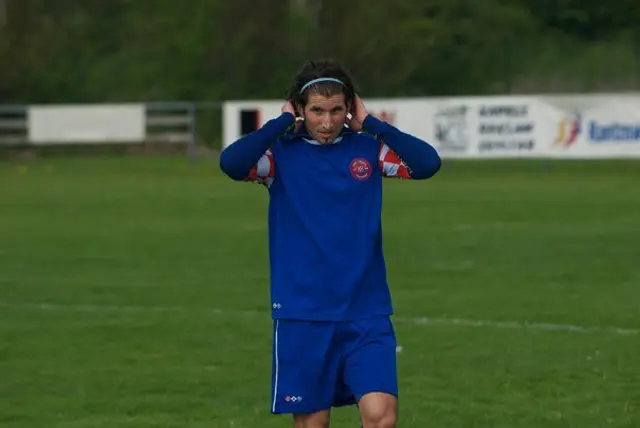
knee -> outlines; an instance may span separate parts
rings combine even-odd
[[[367,416],[363,415],[363,428],[395,428],[397,421],[397,414],[394,408],[388,407],[375,412],[370,412],[366,415]]]
[[[329,416],[328,412],[317,412],[319,413],[304,415],[294,415],[294,428],[329,428]]]

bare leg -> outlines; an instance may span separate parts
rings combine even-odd
[[[398,413],[398,405],[396,397],[390,394],[378,392],[375,392],[364,395],[361,399],[358,404],[363,425],[363,428],[396,428]]]

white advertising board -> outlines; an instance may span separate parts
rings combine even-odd
[[[640,101],[613,99],[606,103],[586,109],[576,109],[571,112],[565,112],[563,117],[558,124],[558,128],[554,139],[549,142],[547,156],[554,157],[598,158],[608,157],[612,158],[623,157],[640,157]]]
[[[373,115],[394,125],[406,132],[411,133],[421,138],[429,138],[433,131],[433,124],[424,118],[430,117],[433,112],[433,106],[420,99],[372,99],[366,101],[367,110]],[[283,101],[257,100],[255,101],[230,101],[223,104],[223,148],[231,144],[243,135],[241,120],[243,112],[255,112],[255,130],[269,120],[278,117],[281,113]]]
[[[640,156],[640,97],[629,96],[577,95],[573,96],[503,96],[481,97],[445,97],[400,99],[376,99],[364,100],[368,111],[377,117],[388,122],[403,131],[423,139],[433,145],[443,158],[566,157],[584,158]],[[225,103],[223,108],[224,120],[224,148],[243,135],[240,118],[243,111],[254,111],[255,123],[250,123],[251,129],[257,129],[268,120],[280,115],[281,101],[244,101]]]
[[[52,105],[30,106],[27,113],[28,129],[28,137],[31,144],[98,143],[113,142],[117,143],[138,142],[145,138],[146,126],[145,122],[146,110],[144,104],[124,104],[108,105]]]
[[[436,113],[433,119],[436,125],[436,131],[428,141],[435,146],[442,157],[537,157],[544,153],[547,139],[555,132],[557,122],[562,116],[562,112],[543,103],[533,97],[476,97],[464,98],[456,98],[431,101],[436,105]]]

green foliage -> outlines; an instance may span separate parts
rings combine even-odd
[[[2,0],[6,7],[6,21],[0,28],[0,103],[184,100],[208,100],[282,97],[294,73],[307,57],[331,56],[340,60],[353,72],[366,96],[407,96],[525,92],[613,90],[638,88],[640,64],[640,11],[631,0],[586,5],[579,0],[407,0],[349,1],[348,9],[341,0],[194,0],[179,2],[172,0]]]

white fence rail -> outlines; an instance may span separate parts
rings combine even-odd
[[[196,123],[195,108],[194,103],[158,102],[143,104],[89,104],[57,105],[0,105],[0,146],[29,146],[83,144],[138,144],[145,143],[184,144],[188,146],[190,155],[195,157],[196,141]]]

